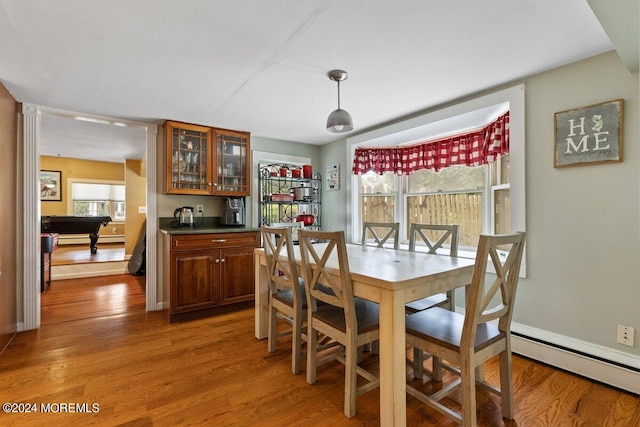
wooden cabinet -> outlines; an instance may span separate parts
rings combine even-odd
[[[212,154],[213,142],[212,138],[213,132],[212,128],[203,126],[167,121],[165,125],[166,137],[166,164],[165,168],[166,184],[166,194],[213,195],[213,181]]]
[[[250,133],[242,132],[221,129],[172,121],[165,121],[166,141],[166,162],[165,171],[166,194],[214,195],[225,196],[250,196],[250,165],[248,158],[250,151]]]
[[[254,296],[254,274],[253,251],[259,244],[259,234],[256,230],[245,232],[200,234],[164,235],[165,269],[164,273],[165,289],[169,296],[169,315],[170,321],[178,320],[181,314],[252,300]]]
[[[214,194],[224,196],[250,196],[250,164],[248,157],[250,150],[250,138],[249,133],[217,129],[214,131],[216,144],[215,168],[217,178],[214,187]]]

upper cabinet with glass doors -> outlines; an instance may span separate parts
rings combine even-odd
[[[214,187],[214,195],[235,196],[250,196],[250,166],[248,158],[250,151],[250,133],[218,129],[214,129],[214,133],[216,141],[216,153],[214,169],[217,177]]]
[[[212,128],[196,125],[167,121],[165,125],[166,129],[167,162],[166,167],[166,194],[213,195],[212,181],[213,177],[211,168],[212,160]]]
[[[238,196],[249,196],[250,192],[248,155],[250,151],[250,138],[249,133],[226,130],[171,121],[167,121],[165,125],[166,131],[167,162],[166,167],[166,194],[175,194]]]

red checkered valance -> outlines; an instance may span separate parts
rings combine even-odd
[[[437,171],[450,166],[456,165],[477,166],[496,161],[500,157],[509,152],[509,112],[507,112],[483,128],[464,134],[407,146],[387,148],[356,148],[352,170],[353,174],[357,175],[372,171],[381,174],[388,172],[392,172],[397,175],[409,175],[418,170],[425,169]]]

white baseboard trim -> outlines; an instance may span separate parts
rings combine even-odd
[[[69,244],[78,245],[78,244],[89,245],[90,243],[90,239],[88,236],[66,235],[59,235],[58,241],[58,245],[65,245]],[[125,239],[125,235],[99,235],[99,238],[97,244],[102,243],[124,243]]]
[[[640,357],[638,357],[586,342],[523,325],[512,323],[512,348],[513,352],[568,371],[636,394],[640,394]]]
[[[51,281],[59,280],[101,276],[127,274],[128,272],[128,261],[121,261],[119,262],[89,263],[83,264],[58,265],[51,268]]]

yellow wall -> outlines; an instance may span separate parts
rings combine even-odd
[[[53,170],[61,172],[61,179],[62,201],[41,201],[41,215],[69,215],[73,213],[67,211],[67,206],[70,189],[68,183],[69,178],[78,179],[107,180],[125,182],[125,169],[124,164],[76,159],[40,156],[40,170]],[[113,230],[111,225],[108,229]]]
[[[125,178],[126,206],[125,219],[127,232],[125,236],[125,251],[126,255],[132,255],[141,233],[144,232],[143,227],[147,214],[138,212],[140,207],[146,207],[146,180],[144,164],[142,161],[134,160],[127,160],[125,164]]]
[[[146,217],[145,213],[139,214],[139,207],[146,206],[146,169],[143,161],[135,160],[127,160],[124,164],[76,159],[40,156],[40,169],[60,171],[61,177],[62,201],[41,201],[41,215],[71,215],[68,206],[70,191],[69,179],[82,179],[125,182],[125,190],[126,214],[124,224],[112,222],[100,230],[100,235],[125,235],[125,255],[131,255],[137,242]]]

